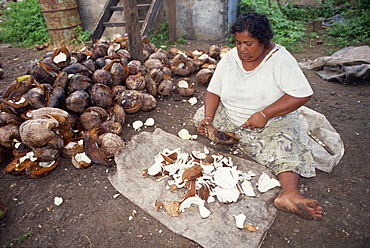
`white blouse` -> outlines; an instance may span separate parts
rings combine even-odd
[[[297,62],[293,56],[281,45],[276,45],[259,65],[253,71],[246,71],[243,67],[242,62],[238,56],[236,48],[231,49],[219,62],[207,90],[219,96],[222,103],[225,107],[228,116],[233,123],[240,126],[254,113],[263,109],[277,100],[286,93],[294,97],[306,97],[314,94],[305,76],[299,67]]]

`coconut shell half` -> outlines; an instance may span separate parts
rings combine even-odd
[[[236,134],[232,133],[229,133],[221,131],[216,128],[212,126],[207,126],[208,136],[209,139],[214,142],[220,144],[235,144],[239,142],[239,138],[234,135]]]

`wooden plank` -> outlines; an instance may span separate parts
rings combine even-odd
[[[124,27],[126,26],[126,22],[107,22],[103,23],[104,27]],[[144,21],[139,21],[139,22],[141,25],[144,24]]]
[[[100,39],[105,29],[104,25],[103,24],[104,22],[108,22],[112,15],[112,11],[110,9],[111,6],[114,6],[118,4],[119,0],[108,0],[105,5],[103,10],[93,30],[94,30],[92,34],[91,35],[92,39],[94,42],[99,39]]]
[[[169,29],[169,40],[170,44],[174,44],[175,43],[177,39],[176,20],[176,0],[167,0],[168,8],[168,15],[167,17]]]
[[[148,11],[146,17],[144,25],[141,28],[141,35],[144,36],[148,35],[148,34],[150,31],[151,27],[153,24],[158,14],[161,4],[162,0],[152,0],[151,6]]]
[[[137,6],[138,10],[145,9],[149,9],[151,5],[152,4],[138,4]],[[113,6],[109,8],[112,10],[110,11],[123,11],[123,6]]]
[[[126,26],[126,30],[128,34],[129,40],[129,48],[132,58],[138,60],[143,63],[144,59],[142,41],[140,30],[140,26],[137,7],[137,1],[135,0],[125,0],[127,1],[123,1],[124,12],[124,16],[125,22],[131,24]]]

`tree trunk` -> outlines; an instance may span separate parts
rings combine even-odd
[[[143,63],[144,59],[141,34],[137,6],[137,1],[135,0],[126,0],[122,1],[124,9],[124,17],[126,24],[126,28],[129,38],[129,47],[132,58],[138,60]]]

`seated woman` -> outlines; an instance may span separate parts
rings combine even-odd
[[[300,177],[315,177],[315,169],[312,164],[313,160],[311,154],[302,143],[300,139],[301,126],[298,115],[296,110],[310,99],[313,92],[306,78],[292,55],[282,46],[271,42],[273,35],[268,19],[264,15],[257,13],[243,13],[235,22],[231,28],[231,32],[235,35],[236,47],[229,51],[219,62],[207,90],[203,113],[197,129],[200,134],[207,136],[206,125],[212,125],[223,131],[235,131],[240,140],[237,146],[247,155],[257,162],[270,168],[272,172],[278,176],[282,190],[278,197],[273,202],[278,209],[296,214],[304,219],[321,219],[322,209],[316,200],[309,199],[302,195],[298,189]]]

